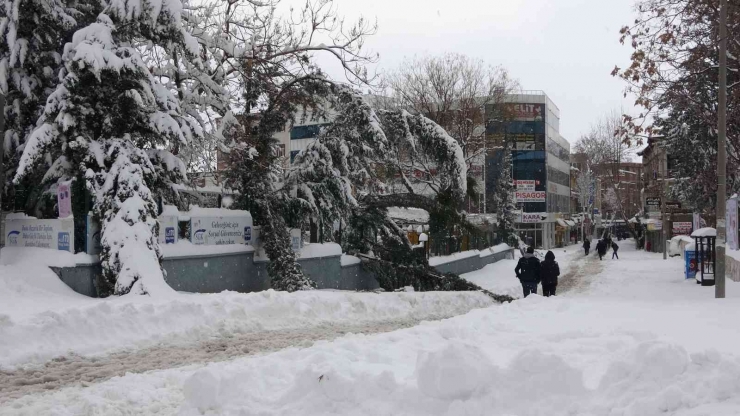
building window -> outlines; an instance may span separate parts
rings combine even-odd
[[[295,126],[291,129],[290,134],[290,140],[296,140],[314,138],[318,137],[322,127],[326,126],[329,124],[328,123],[320,124],[299,126]]]

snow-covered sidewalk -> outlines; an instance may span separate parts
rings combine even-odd
[[[737,352],[740,330],[733,319],[740,311],[740,285],[728,281],[728,299],[713,300],[713,290],[683,279],[681,259],[663,260],[661,255],[635,251],[628,242],[620,245],[620,260],[558,256],[565,272],[599,270],[596,274],[584,277],[577,289],[551,299],[534,296],[503,305],[495,305],[438,322],[425,322],[411,328],[375,335],[349,334],[330,342],[319,341],[303,348],[294,347],[271,353],[112,378],[86,387],[73,386],[43,394],[30,394],[0,405],[0,415],[45,414],[238,415],[246,414],[275,415],[589,415],[736,415],[740,413],[740,357]],[[507,278],[517,281],[507,268]]]

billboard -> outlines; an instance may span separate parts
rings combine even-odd
[[[516,191],[514,197],[516,203],[525,202],[546,202],[546,197],[547,191]]]
[[[213,245],[242,244],[249,243],[245,240],[245,236],[251,237],[252,233],[252,217],[246,210],[243,215],[213,216],[197,216],[191,215],[191,224],[190,231],[191,243],[195,245]]]
[[[22,219],[6,218],[5,225],[5,244],[10,247],[35,247],[66,251],[74,253],[74,223],[72,217],[62,219],[44,219],[26,218]]]

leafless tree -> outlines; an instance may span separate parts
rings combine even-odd
[[[631,161],[635,150],[629,136],[630,132],[622,115],[616,111],[611,111],[593,124],[589,133],[581,137],[577,142],[574,148],[576,153],[582,153],[586,155],[586,169],[592,171],[596,176],[614,197],[610,208],[626,222],[628,221],[622,193],[622,184],[624,176],[624,163]]]
[[[362,17],[352,22],[346,21],[339,12],[333,0],[308,0],[299,8],[285,8],[280,0],[185,0],[183,20],[191,35],[189,53],[196,57],[168,56],[156,50],[147,51],[148,62],[166,85],[177,91],[183,106],[199,123],[205,134],[201,141],[196,141],[191,149],[182,149],[184,161],[194,170],[209,170],[214,168],[216,149],[226,152],[235,144],[224,138],[216,122],[237,116],[248,131],[260,122],[260,114],[269,108],[279,108],[285,100],[311,106],[307,99],[312,94],[303,94],[299,99],[294,92],[308,83],[335,82],[348,82],[355,85],[373,85],[377,77],[367,70],[367,64],[377,62],[378,55],[363,48],[365,40],[377,30],[377,24]],[[318,54],[325,54],[335,59],[345,72],[345,79],[331,81],[314,60]],[[174,149],[177,155],[181,149]]]
[[[487,105],[504,103],[506,96],[519,88],[518,84],[503,67],[488,65],[482,61],[474,59],[458,53],[448,53],[440,56],[426,56],[407,59],[394,71],[386,74],[383,80],[389,89],[391,98],[395,104],[411,111],[425,115],[445,129],[461,146],[468,163],[482,151],[485,134],[485,110]]]

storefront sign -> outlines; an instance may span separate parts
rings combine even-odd
[[[517,203],[526,202],[546,202],[546,191],[515,191],[515,200]]]
[[[251,235],[252,217],[246,211],[244,215],[232,215],[219,217],[215,216],[207,216],[200,217],[191,215],[191,242],[195,245],[215,245],[238,244],[245,244],[245,234],[250,233]]]
[[[663,225],[662,222],[649,222],[647,226],[648,231],[659,231],[663,229]]]
[[[672,227],[673,236],[674,235],[690,235],[692,230],[692,223],[690,222],[673,222]]]
[[[646,199],[646,205],[650,207],[657,206],[659,207],[661,204],[661,198],[659,197],[649,197],[647,198]]]
[[[680,209],[681,207],[681,203],[676,201],[669,201],[665,203],[666,209]]]
[[[5,227],[6,232],[5,245],[12,247],[35,247],[66,251],[74,253],[74,226],[73,219],[71,217],[62,219],[18,219],[6,218]]]
[[[519,223],[540,223],[544,214],[540,213],[522,213],[520,219]]]

